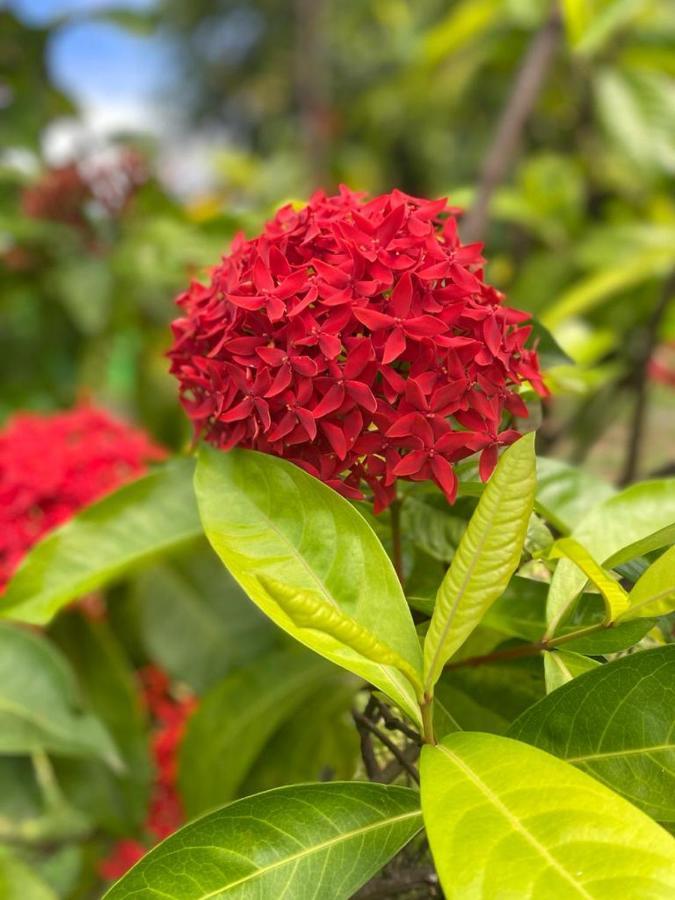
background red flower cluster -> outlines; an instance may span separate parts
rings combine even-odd
[[[143,473],[147,463],[164,458],[165,452],[151,442],[144,433],[114,418],[104,411],[85,405],[69,411],[50,415],[23,413],[12,418],[0,434],[0,592],[23,556],[38,539],[86,506],[126,481]]]
[[[497,448],[514,440],[519,432],[504,425],[505,413],[522,417],[528,413],[515,388],[527,379],[544,395],[535,351],[524,348],[531,330],[521,325],[529,316],[503,304],[503,295],[483,281],[481,244],[461,245],[454,215],[445,200],[427,201],[396,191],[367,201],[344,186],[336,197],[315,193],[306,209],[282,208],[255,241],[237,237],[228,256],[213,271],[209,286],[194,283],[177,301],[186,314],[175,322],[171,370],[180,381],[182,402],[198,433],[224,450],[238,444],[286,457],[350,497],[360,498],[364,481],[374,493],[377,510],[394,500],[396,479],[435,480],[452,503],[458,488],[452,463],[481,450],[481,477],[487,478],[496,461]]]

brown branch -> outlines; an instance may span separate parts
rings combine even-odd
[[[413,728],[395,716],[390,708],[384,701],[377,697],[373,697],[376,703],[386,728],[391,731],[398,731],[407,737],[416,744],[421,745],[422,741],[421,735]]]
[[[493,193],[506,176],[514,160],[524,127],[533,110],[547,73],[553,61],[562,31],[561,19],[556,3],[551,14],[532,39],[517,75],[510,95],[501,115],[494,138],[483,163],[474,202],[461,227],[462,237],[467,242],[482,240],[487,226],[490,205]]]
[[[388,784],[394,781],[403,771],[407,771],[408,766],[413,766],[419,757],[421,750],[421,746],[416,743],[411,743],[401,752],[406,763],[402,764],[396,759],[391,760],[381,771],[378,779],[380,783]]]
[[[634,389],[634,405],[630,428],[625,461],[619,484],[623,486],[632,483],[637,475],[647,413],[649,378],[649,364],[658,340],[660,327],[671,301],[675,295],[675,269],[667,278],[660,296],[645,329],[644,338],[635,366],[632,381]]]
[[[359,735],[361,756],[368,779],[372,781],[380,781],[381,771],[377,761],[372,743],[372,730],[363,723],[370,722],[368,716],[373,712],[375,701],[371,695],[364,715],[352,710],[352,717]]]
[[[415,782],[419,785],[419,776],[417,770],[409,762],[402,749],[395,744],[384,732],[365,715],[355,710],[351,713],[358,728],[360,726],[364,731],[368,731],[380,741],[384,747],[386,747],[404,771],[406,771]],[[380,780],[383,773],[379,770],[378,777],[370,780]]]
[[[438,892],[438,878],[432,866],[424,866],[418,868],[405,871],[386,873],[372,880],[355,895],[355,900],[376,900],[376,898],[387,898],[409,893],[416,888],[428,887],[427,896],[441,896]]]
[[[456,662],[446,664],[445,669],[449,670],[466,667],[474,667],[495,662],[501,662],[538,655],[541,651],[554,650],[559,646],[602,630],[607,630],[613,628],[613,623],[597,623],[574,631],[554,636],[535,642],[521,645],[503,650],[498,650],[484,655],[465,658]]]

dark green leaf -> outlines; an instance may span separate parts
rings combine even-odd
[[[209,547],[193,548],[176,559],[140,572],[134,586],[139,612],[143,641],[149,656],[176,680],[187,682],[198,694],[204,692],[234,668],[245,664],[270,647],[280,636],[279,632],[245,595]]]
[[[673,710],[675,706],[675,644],[633,654],[584,674],[558,689],[523,714],[508,731],[510,736],[529,742],[582,768],[660,820],[675,821],[675,744],[673,732]]]
[[[288,717],[302,706],[318,687],[334,678],[335,670],[320,657],[292,645],[269,653],[249,665],[233,672],[208,692],[189,721],[180,752],[179,786],[188,814],[192,816],[231,800],[268,740]]]
[[[65,657],[45,638],[22,627],[0,623],[0,754],[18,754],[44,750],[57,754],[82,757],[92,756],[104,760],[111,766],[120,767],[120,758],[112,739],[98,719],[79,709],[77,687],[71,670]]]

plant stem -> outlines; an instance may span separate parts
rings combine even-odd
[[[537,655],[543,651],[552,650],[560,645],[613,626],[602,623],[597,623],[576,631],[527,644],[479,656],[471,657],[446,665],[445,669],[453,669],[465,667],[474,667],[495,662],[507,661],[515,659],[528,657]]]
[[[433,697],[425,697],[425,699],[421,706],[423,726],[423,736],[424,742],[433,745],[437,743],[435,738],[433,722]]]
[[[402,549],[401,526],[401,500],[395,499],[390,507],[390,515],[393,561],[394,567],[402,586],[404,585],[403,561]]]

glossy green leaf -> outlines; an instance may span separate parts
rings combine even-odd
[[[436,868],[447,900],[479,900],[490,897],[532,897],[538,900],[614,900],[618,897],[668,898],[675,892],[675,842],[667,832],[622,798],[586,774],[539,749],[501,736],[465,732],[448,735],[440,745],[423,747],[420,774],[424,820]],[[546,703],[559,696],[565,687],[551,694]],[[594,672],[572,682],[569,689]]]
[[[120,768],[120,760],[114,743],[98,719],[79,708],[77,689],[73,674],[65,657],[45,638],[22,627],[0,622],[0,754],[30,753],[39,750],[65,755],[98,757],[114,767]]]
[[[610,568],[642,554],[670,544],[675,538],[675,478],[636,484],[609,498],[591,510],[575,528],[571,535],[602,565]],[[548,635],[554,634],[582,589],[587,577],[569,560],[560,560],[553,577],[547,604]]]
[[[293,645],[269,652],[251,664],[233,672],[206,693],[189,721],[179,754],[179,787],[188,815],[193,816],[220,805],[232,799],[268,740],[285,720],[294,712],[322,685],[334,678],[336,670],[319,657]]]
[[[89,507],[36,545],[23,562],[0,601],[0,615],[36,624],[46,624],[66,603],[115,579],[146,560],[171,550],[202,533],[191,485],[192,459],[177,459],[159,468]]]
[[[48,884],[36,875],[27,864],[22,861],[6,847],[0,845],[0,897],[4,900],[58,900],[57,895]]]
[[[240,793],[244,796],[284,785],[317,781],[348,780],[353,778],[360,761],[359,739],[351,713],[356,694],[361,684],[358,678],[334,667],[332,677],[320,683],[320,687],[308,697],[302,703],[270,738],[240,788]]]
[[[404,499],[401,514],[401,529],[406,538],[430,557],[441,562],[451,562],[466,525],[466,520],[457,514],[457,507],[449,507],[444,497],[435,494],[425,495],[407,494]]]
[[[504,734],[514,720],[518,718],[523,712],[545,696],[545,686],[540,658],[533,657],[517,660],[483,664],[475,667],[469,666],[445,670],[435,687],[434,702],[434,724],[436,736],[440,738],[454,730],[481,731],[499,734]]]
[[[640,578],[630,592],[629,597],[629,607],[621,616],[622,620],[628,620],[637,617],[666,615],[675,610],[675,547],[671,547],[650,566]]]
[[[203,693],[232,670],[250,661],[270,648],[280,637],[279,631],[246,596],[204,540],[204,546],[192,547],[178,557],[143,570],[134,581],[134,594],[138,607],[142,641],[149,656],[175,679],[186,682],[198,693]]]
[[[613,622],[627,609],[629,604],[628,595],[622,587],[592,556],[579,542],[572,538],[563,538],[556,542],[549,555],[553,558],[566,558],[575,564],[599,591],[604,598],[607,622]]]
[[[336,644],[348,648],[355,656],[376,664],[394,668],[405,675],[419,697],[422,692],[421,678],[416,669],[404,658],[354,619],[335,606],[326,603],[322,596],[316,592],[299,590],[272,579],[260,576],[261,586],[297,628],[299,638],[307,637],[304,642],[327,657]]]
[[[543,652],[546,688],[548,694],[574,679],[579,675],[602,664],[596,660],[563,649]]]
[[[144,900],[204,900],[217,897],[250,898],[299,898],[308,894],[333,900],[346,900],[387,863],[389,859],[419,831],[421,824],[418,793],[406,788],[374,784],[334,782],[285,787],[245,798],[190,824],[153,849],[105,895],[106,900],[124,900],[143,896]]]
[[[297,624],[284,608],[291,594],[285,589],[283,599],[275,586],[310,594],[326,608],[343,614],[397,653],[414,671],[421,671],[421,653],[410,611],[390,560],[369,525],[350,503],[319,481],[288,461],[261,453],[238,449],[225,453],[204,447],[200,453],[195,482],[199,509],[207,536],[218,555],[249,596],[274,622],[304,644],[382,689],[416,721],[420,721],[416,695],[407,677],[390,664],[373,661],[328,632]]]
[[[537,461],[537,483],[536,506],[546,519],[564,534],[572,531],[593,508],[616,493],[615,488],[582,469],[573,466],[560,460],[538,456]]]
[[[147,714],[141,703],[138,681],[123,648],[105,620],[93,620],[76,610],[69,611],[57,619],[50,632],[74,668],[87,706],[98,716],[113,738],[124,763],[124,770],[116,774],[96,760],[59,760],[56,764],[57,778],[68,798],[78,807],[96,815],[96,821],[114,833],[127,834],[140,827],[145,819],[153,774],[149,751]]]
[[[675,644],[633,654],[602,666],[584,674],[558,689],[523,714],[512,726],[508,735],[533,744],[578,766],[622,794],[651,815],[663,821],[675,821],[675,735],[673,727],[673,710],[675,706]]]
[[[632,647],[641,641],[656,623],[655,619],[644,618],[626,622],[620,621],[608,627],[602,627],[597,630],[572,640],[566,641],[564,645],[565,649],[579,654],[592,655],[605,655],[615,653]],[[571,632],[578,630],[578,626],[568,626],[560,630],[561,635],[566,636]]]
[[[505,451],[485,489],[462,538],[450,568],[439,589],[433,614],[424,644],[424,683],[426,692],[431,693],[443,667],[480,621],[492,604],[504,591],[519,562],[530,516],[532,511],[536,484],[535,471],[534,434],[529,434],[519,440]]]

